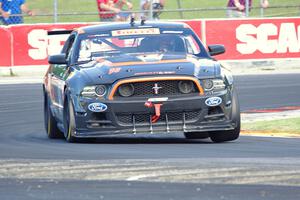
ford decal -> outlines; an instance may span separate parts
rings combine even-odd
[[[222,103],[222,99],[219,97],[211,97],[209,98],[205,101],[205,103],[206,105],[211,107],[220,105]]]
[[[108,106],[102,103],[91,103],[90,105],[89,103],[88,109],[93,112],[102,112],[106,111],[108,107],[106,107]]]

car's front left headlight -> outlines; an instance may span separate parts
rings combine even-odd
[[[84,97],[92,98],[95,97],[104,97],[106,95],[107,91],[107,87],[104,85],[98,85],[94,86],[88,86],[84,87],[82,91],[81,92],[81,96]]]
[[[203,87],[205,92],[214,91],[220,91],[225,89],[226,87],[226,86],[223,80],[221,79],[207,79],[202,81],[203,83]]]

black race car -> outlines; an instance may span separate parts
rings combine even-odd
[[[198,139],[210,137],[213,142],[221,142],[234,140],[239,137],[240,129],[240,112],[237,94],[233,84],[233,79],[229,72],[215,60],[212,56],[226,52],[222,45],[211,45],[206,49],[200,40],[187,24],[181,23],[144,22],[132,23],[112,23],[85,27],[72,31],[60,54],[49,57],[50,66],[45,77],[43,87],[44,99],[45,126],[49,138],[65,137],[68,142],[73,142],[81,138],[94,138],[112,135],[147,133],[151,134],[160,133],[166,134],[182,132],[189,139]]]

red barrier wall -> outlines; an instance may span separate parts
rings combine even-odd
[[[12,66],[11,60],[12,62],[12,58],[11,51],[12,53],[11,44],[11,33],[9,29],[1,26],[0,29],[0,67],[3,66],[7,67]]]
[[[263,19],[229,20],[210,20],[206,21],[206,44],[224,44],[226,48],[226,53],[217,57],[220,59],[229,59],[233,60],[246,59],[257,59],[280,58],[300,58],[300,18],[284,18],[280,19]]]
[[[12,33],[13,37],[13,44],[12,44],[14,51],[14,57],[13,61],[15,66],[34,65],[43,65],[47,64],[48,55],[59,53],[64,43],[68,36],[69,35],[64,35],[48,36],[46,31],[57,30],[65,30],[77,28],[82,26],[86,26],[88,24],[51,24],[53,25],[45,24],[41,24],[37,25],[24,25],[12,26],[10,29]]]
[[[191,20],[187,21],[181,21],[189,25],[198,36],[201,40],[202,38],[202,25],[203,21],[201,20]]]
[[[193,20],[185,21],[197,34],[206,44],[224,44],[226,49],[226,53],[217,57],[218,59],[229,60],[252,59],[292,58],[300,58],[300,18],[277,18],[275,19],[243,19],[203,20]],[[26,25],[17,25],[6,28],[0,27],[0,66],[9,66],[46,65],[48,55],[59,52],[68,35],[47,36],[47,31],[61,29],[72,29],[90,24],[48,24]]]

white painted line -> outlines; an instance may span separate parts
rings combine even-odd
[[[153,177],[153,175],[136,175],[138,176],[133,176],[126,179],[126,181],[137,181],[144,178]]]
[[[288,136],[276,135],[276,133],[273,134],[275,135],[271,135],[265,134],[267,135],[260,134],[260,136],[257,132],[258,135],[254,134],[245,134],[241,133],[241,136],[253,137],[257,137],[272,138],[282,138],[291,139],[300,138],[295,135],[296,136]]]
[[[0,82],[1,85],[6,84],[20,84],[35,83],[42,83],[43,81],[43,79],[41,78],[31,78],[33,79],[29,78],[28,79],[26,78],[27,79],[19,78],[12,78],[14,79],[6,78],[2,79],[1,77],[2,81],[1,79]]]

